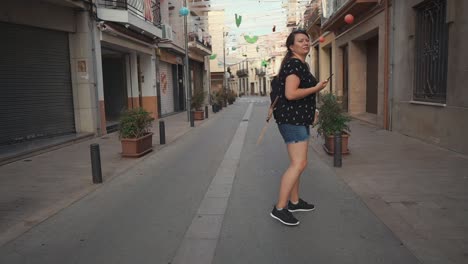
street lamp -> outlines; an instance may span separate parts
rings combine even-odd
[[[191,93],[189,67],[188,45],[188,38],[187,21],[187,17],[190,12],[188,8],[187,7],[187,0],[184,0],[184,6],[179,10],[179,14],[184,17],[184,23],[185,45],[185,64],[184,62],[185,70],[185,75],[184,73],[185,79],[186,88],[187,104],[187,108],[188,120],[191,124],[192,122],[191,107]]]

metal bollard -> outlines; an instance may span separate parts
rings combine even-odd
[[[190,111],[190,126],[192,127],[196,126],[194,124],[194,111]]]
[[[205,105],[205,118],[208,118],[209,114],[208,116],[208,107],[209,106]]]
[[[162,145],[166,143],[165,136],[165,124],[163,120],[160,120],[159,123],[159,128],[160,140],[160,144]]]
[[[334,139],[334,167],[341,167],[342,165],[342,141],[341,132],[335,132]]]
[[[103,182],[102,177],[101,165],[100,154],[100,149],[99,144],[90,144],[91,163],[92,167],[92,171],[93,183],[101,183]]]

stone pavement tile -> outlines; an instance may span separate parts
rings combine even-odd
[[[184,239],[181,246],[178,251],[174,259],[170,264],[188,264],[186,263],[195,264],[206,264],[211,263],[213,258],[217,243],[217,239]]]
[[[468,157],[400,134],[378,128],[359,121],[352,121],[351,126],[352,134],[349,145],[352,154],[343,157],[343,168],[334,168],[335,172],[360,196],[367,205],[409,248],[424,263],[468,263],[466,256],[466,243],[464,249],[458,251],[454,250],[442,249],[451,245],[458,248],[464,248],[458,245],[468,238],[468,191]],[[312,140],[310,145],[315,151],[329,166],[333,168],[333,157],[325,154],[321,147],[322,139]]]
[[[192,239],[218,239],[224,215],[197,215],[193,220],[187,232],[186,237]]]
[[[104,184],[114,177],[124,172],[155,153],[160,149],[177,140],[192,129],[186,118],[188,114],[184,112],[163,118],[166,130],[166,145],[159,145],[159,121],[153,122],[153,152],[138,159],[124,158],[120,156],[121,148],[117,133],[113,133],[72,144],[45,152],[14,162],[0,166],[0,218],[0,246],[25,232],[35,225],[41,222],[99,187],[92,183],[92,178],[90,160],[90,144],[95,143],[100,144],[101,165]],[[214,120],[220,115],[211,115],[209,119],[195,122],[195,127],[202,125],[206,122]]]
[[[227,207],[228,199],[230,198],[226,197],[205,197],[202,201],[199,208],[198,213],[198,214],[203,215],[222,215],[224,214]]]
[[[217,184],[211,184],[206,194],[206,197],[229,197],[232,187],[232,181],[231,183]]]

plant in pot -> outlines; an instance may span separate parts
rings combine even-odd
[[[206,94],[206,92],[200,89],[195,89],[195,90],[191,98],[191,106],[192,110],[194,113],[194,120],[203,120],[204,118],[204,111],[202,108],[205,100]]]
[[[122,150],[122,156],[127,157],[139,157],[151,151],[152,151],[152,136],[151,129],[154,119],[147,111],[142,108],[126,109],[122,114],[119,121],[119,139],[121,140]]]
[[[324,136],[325,142],[324,147],[325,151],[329,154],[334,154],[334,135],[336,132],[340,132],[342,136],[342,154],[346,154],[349,153],[348,144],[349,136],[350,129],[348,124],[352,119],[342,111],[341,105],[338,101],[336,96],[330,93],[321,96],[321,103],[319,107],[319,116],[318,120],[316,124],[318,133]]]
[[[222,100],[223,102],[222,91],[220,90],[213,92],[212,98],[213,108],[213,112],[218,112],[222,109],[223,105]]]
[[[235,102],[236,98],[236,94],[233,90],[229,89],[231,90],[228,90],[227,94],[227,98],[228,104],[233,104]]]
[[[212,109],[213,113],[215,113],[219,111],[220,109],[218,108],[220,108],[217,102],[216,92],[213,92],[210,96],[211,106],[212,104]]]

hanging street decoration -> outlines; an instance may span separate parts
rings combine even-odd
[[[262,60],[261,65],[263,67],[267,67],[268,65],[268,61],[264,60]]]
[[[179,14],[182,16],[187,16],[189,13],[189,9],[187,7],[183,7],[179,10]]]
[[[257,42],[258,38],[258,36],[255,36],[251,37],[247,35],[244,35],[244,38],[248,43],[253,44]]]
[[[218,54],[213,54],[211,55],[210,56],[210,60],[212,60],[216,59],[217,55]]]
[[[348,14],[344,17],[344,21],[348,24],[352,24],[354,21],[354,16],[352,14]]]
[[[322,43],[325,41],[325,38],[322,36],[319,37],[319,42]]]
[[[237,14],[235,14],[235,18],[237,27],[239,28],[240,25],[242,21],[242,16],[241,16]]]

